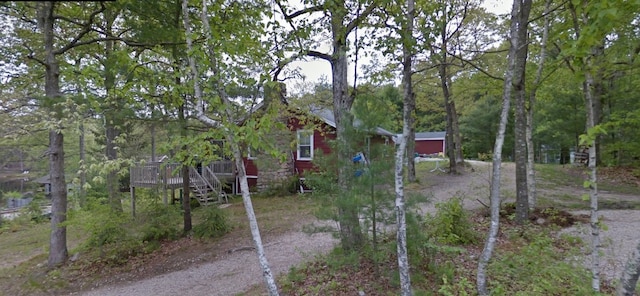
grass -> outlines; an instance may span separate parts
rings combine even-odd
[[[276,197],[258,197],[252,198],[252,204],[260,226],[261,234],[280,234],[291,230],[301,225],[296,221],[306,220],[314,215],[313,214],[319,203],[313,199],[313,194],[305,194],[303,195],[295,195]],[[242,199],[238,198],[231,202],[231,206],[227,208],[232,222],[236,226],[243,231],[249,232],[250,231],[246,214]]]

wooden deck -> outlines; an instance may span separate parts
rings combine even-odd
[[[130,187],[152,188],[161,187],[171,189],[180,188],[182,185],[182,177],[181,164],[177,163],[166,163],[150,162],[130,168]],[[235,169],[232,160],[223,160],[209,163],[201,169],[207,168],[216,175],[219,180],[235,180]]]

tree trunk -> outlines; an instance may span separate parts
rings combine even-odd
[[[446,113],[446,134],[445,138],[446,148],[446,154],[449,159],[449,174],[459,174],[456,159],[455,143],[454,139],[453,122],[453,113],[450,102],[450,97],[448,81],[446,77],[447,75],[447,70],[446,61],[439,64],[439,73],[443,94]],[[446,52],[442,54],[446,55]]]
[[[514,131],[515,141],[514,145],[516,173],[516,204],[515,219],[516,223],[522,225],[528,221],[529,204],[527,180],[527,162],[526,121],[527,116],[525,103],[526,99],[526,91],[525,87],[526,81],[526,62],[528,54],[528,45],[527,34],[528,22],[531,6],[531,0],[521,2],[521,8],[518,14],[518,35],[519,45],[517,49],[514,76],[515,110],[515,118]]]
[[[50,174],[52,207],[51,210],[51,230],[48,263],[48,267],[54,267],[65,263],[68,257],[67,241],[66,234],[66,226],[63,224],[66,220],[67,208],[67,199],[66,182],[64,172],[64,137],[57,127],[49,131],[49,150]],[[39,26],[42,31],[44,41],[46,70],[45,73],[45,94],[48,99],[54,102],[58,101],[60,96],[59,75],[59,65],[54,50],[54,24],[55,20],[54,13],[54,2],[42,2],[38,4]]]
[[[183,227],[183,232],[186,234],[192,230],[191,200],[190,195],[191,191],[190,184],[190,178],[189,174],[190,166],[184,165],[184,161],[182,167],[183,184],[182,189]],[[188,135],[188,121],[186,117],[186,112],[185,107],[188,103],[186,96],[181,98],[182,102],[179,106],[178,114],[181,127],[180,132],[181,137],[186,138]],[[171,52],[173,60],[173,69],[174,73],[181,73],[181,58],[179,54],[179,50],[177,45],[173,45],[171,48]],[[175,6],[174,24],[176,29],[180,29],[182,27],[181,22],[181,17],[183,14],[181,2],[176,0]],[[154,125],[152,125],[152,157],[155,162],[155,155],[156,151],[155,136],[156,134]],[[176,85],[181,85],[182,81],[180,75],[176,75],[175,80]],[[176,35],[174,41],[176,44],[181,40]],[[155,104],[152,108],[152,117],[154,117],[155,109]],[[188,146],[184,145],[179,149],[187,150]]]
[[[596,137],[590,140],[588,167],[590,171],[589,188],[591,218],[590,217],[591,237],[592,283],[592,289],[596,292],[600,292],[600,265],[599,258],[600,240],[599,235],[598,198],[596,151]],[[589,71],[585,71],[585,81],[583,86],[583,90],[585,95],[587,107],[587,131],[590,131],[595,125],[594,100],[592,90],[593,78]]]
[[[416,175],[415,162],[415,111],[412,111],[408,119],[409,129],[409,133],[406,139],[406,150],[408,162],[407,163],[407,175],[409,183],[413,183],[417,181]],[[415,110],[415,96],[412,95],[408,102],[406,102],[409,106],[410,110]]]
[[[86,204],[86,192],[85,188],[86,182],[86,160],[85,137],[85,128],[83,122],[84,119],[81,119],[79,126],[79,147],[80,169],[80,173],[79,180],[80,178],[79,191],[79,204],[81,208],[84,208]]]
[[[464,158],[462,148],[462,140],[459,127],[458,121],[458,117],[455,105],[455,101],[451,98],[449,102],[451,110],[451,131],[453,135],[453,140],[455,159],[456,165],[459,172],[461,168],[464,169]],[[449,81],[449,85],[451,85],[451,81]]]
[[[490,192],[491,220],[488,236],[478,262],[477,281],[476,280],[478,294],[484,296],[489,294],[487,287],[487,278],[486,269],[493,252],[497,238],[499,227],[500,193],[502,150],[510,106],[510,102],[516,57],[517,51],[520,44],[518,38],[518,16],[520,9],[520,0],[514,0],[512,6],[510,32],[510,45],[508,59],[508,66],[505,75],[502,102],[502,109],[500,117],[500,122],[494,146],[493,159],[492,175]]]
[[[616,295],[619,296],[633,296],[635,291],[640,274],[640,242],[639,242],[628,261],[622,274],[617,288]]]
[[[438,66],[438,72],[440,80],[440,83],[443,95],[446,114],[446,133],[445,131],[446,154],[449,159],[449,174],[459,174],[457,166],[453,126],[453,116],[450,102],[451,100],[448,69],[448,57],[447,52],[448,48],[447,27],[447,21],[448,17],[447,4],[442,7],[444,8],[443,17],[444,21],[440,28],[441,48],[440,64]]]
[[[243,201],[249,222],[253,240],[256,247],[256,250],[261,267],[263,271],[263,276],[270,296],[275,296],[279,294],[275,280],[270,268],[263,246],[257,220],[255,214],[252,204],[246,173],[241,152],[232,134],[228,134],[227,139],[232,149],[238,174]]]
[[[353,103],[353,99],[348,93],[347,71],[348,67],[346,35],[347,35],[346,29],[343,23],[345,16],[342,10],[338,9],[331,14],[331,22],[333,46],[333,51],[331,63],[332,79],[333,108],[336,127],[336,137],[338,142],[337,153],[339,165],[338,176],[338,185],[346,192],[348,188],[349,171],[346,166],[351,163],[352,150],[350,152],[348,140],[346,133],[347,128],[352,128],[353,124],[353,117],[351,113],[351,108]],[[364,239],[358,216],[358,209],[349,203],[339,203],[339,210],[338,208],[339,219],[340,237],[342,246],[346,251],[359,250],[364,244]]]
[[[402,30],[403,48],[403,74],[402,78],[404,103],[403,110],[403,132],[400,138],[396,152],[395,167],[395,184],[396,198],[395,203],[397,227],[397,251],[398,265],[401,288],[401,295],[406,296],[412,296],[409,264],[407,251],[406,216],[405,201],[403,183],[403,173],[404,151],[411,152],[407,147],[407,141],[415,142],[410,135],[412,134],[411,127],[415,106],[415,99],[412,88],[412,69],[413,51],[410,40],[413,36],[413,24],[415,13],[415,0],[407,0],[407,7],[406,22],[403,26]],[[407,156],[410,164],[414,163],[414,156],[412,154]]]
[[[462,143],[458,123],[458,116],[452,96],[451,85],[452,85],[451,76],[449,72],[448,45],[449,38],[447,32],[449,16],[448,6],[444,4],[443,18],[444,20],[440,30],[441,50],[439,58],[438,72],[440,80],[440,85],[442,90],[446,115],[446,135],[445,137],[446,149],[445,153],[449,159],[449,174],[459,174],[464,167],[464,160],[462,152]]]
[[[104,70],[104,84],[106,91],[106,97],[105,101],[106,109],[104,113],[106,144],[106,150],[105,152],[108,162],[115,162],[118,158],[118,148],[115,142],[120,135],[120,128],[121,120],[118,118],[121,111],[120,104],[115,94],[115,79],[113,55],[115,44],[115,40],[107,40],[105,43],[105,54],[103,62]],[[123,212],[119,191],[118,169],[110,169],[107,173],[106,184],[109,201],[112,210],[116,212]],[[111,36],[114,17],[112,11],[108,10],[105,13],[106,24],[105,24],[107,36]]]
[[[192,230],[192,220],[190,202],[190,185],[189,166],[183,164],[181,169],[182,171],[183,183],[182,190],[183,192],[182,197],[183,219],[183,232],[186,234]],[[181,124],[180,132],[182,137],[185,138],[187,137],[187,120],[185,117],[185,112],[186,98],[183,103],[179,107],[179,120]],[[189,148],[185,145],[181,147],[182,150],[186,150]],[[179,85],[180,78],[176,78]]]

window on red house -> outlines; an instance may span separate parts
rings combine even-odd
[[[297,160],[311,160],[313,157],[313,131],[303,130],[297,130]]]

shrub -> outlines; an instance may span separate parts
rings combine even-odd
[[[177,225],[181,219],[181,215],[177,207],[170,206],[166,206],[163,204],[151,204],[141,215],[141,222],[144,224],[141,230],[142,234],[142,241],[147,241],[147,242],[164,240],[177,238],[180,233],[179,229]]]
[[[453,197],[447,202],[435,204],[437,210],[434,216],[428,215],[426,219],[427,229],[430,236],[435,239],[438,243],[456,245],[474,243],[477,239],[477,235],[473,230],[467,214],[463,207],[463,199],[458,197]]]
[[[76,222],[85,228],[88,234],[87,239],[84,244],[84,247],[89,248],[101,248],[106,245],[125,240],[129,236],[126,225],[128,220],[124,214],[112,211],[109,205],[104,205],[96,203],[91,206],[92,210],[90,211],[83,211],[78,213],[74,213],[74,217],[73,222]]]
[[[227,233],[231,231],[232,227],[226,214],[220,209],[214,206],[211,206],[203,209],[203,218],[202,222],[197,225],[193,228],[194,235],[199,238],[214,238],[222,236]]]

